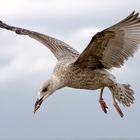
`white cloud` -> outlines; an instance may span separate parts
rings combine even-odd
[[[82,37],[86,38],[89,37],[87,38],[91,37],[97,33],[97,32],[101,31],[101,29],[96,27],[87,27],[83,28],[73,33],[78,37],[80,37],[84,38]]]
[[[118,3],[118,1],[114,1],[110,0],[106,1],[107,0],[82,0],[82,3],[81,0],[72,1],[62,0],[57,1],[55,0],[45,0],[47,1],[42,0],[38,1],[30,0],[10,0],[12,1],[6,0],[0,0],[0,14],[1,18],[18,17],[22,17],[26,16],[31,17],[41,16],[50,17],[54,16],[55,17],[65,17],[76,16],[80,15],[79,16],[95,15],[101,13],[105,13],[103,14],[110,12],[111,10],[114,11],[117,9],[121,9],[121,8],[125,9],[126,6],[128,8],[131,4],[130,10],[133,10],[133,7],[139,9],[137,8],[140,3],[140,1],[139,0],[135,0],[135,2],[131,0],[125,0]],[[121,6],[120,4],[121,2]]]
[[[102,30],[101,29],[96,27],[82,27],[76,30],[71,32],[71,34],[67,35],[65,40],[67,41],[65,42],[73,42],[71,43],[72,45],[72,46],[80,52],[82,52],[82,50],[84,50],[90,41],[93,35],[94,35],[98,32]]]
[[[17,55],[8,63],[2,67],[1,66],[0,73],[1,73],[0,82],[5,82],[12,79],[12,78],[21,77],[21,78],[26,76],[38,74],[36,73],[49,73],[52,68],[53,70],[53,66],[54,68],[56,62],[55,59],[48,58],[44,55],[40,56],[35,54],[37,53],[32,54],[26,53],[27,54],[23,53],[22,56],[20,52],[19,55]],[[27,50],[28,52],[28,49]]]
[[[33,75],[38,73],[42,73],[46,71],[46,73],[50,71],[55,66],[56,60],[50,52],[42,45],[33,40],[30,40],[30,39],[23,36],[22,37],[24,38],[18,38],[18,35],[15,39],[12,44],[8,44],[7,42],[8,47],[1,46],[1,48],[0,57],[4,59],[9,58],[9,61],[6,61],[4,65],[1,65],[0,70],[1,75],[0,78],[0,82],[5,82],[14,78],[21,77],[21,78],[25,76]],[[10,41],[9,35],[6,39],[8,40],[9,39]],[[38,46],[39,44],[39,47],[35,47]],[[13,45],[14,44],[16,45]]]

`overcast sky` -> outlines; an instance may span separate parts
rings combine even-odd
[[[11,32],[1,29],[0,30],[0,140],[4,139],[43,139],[56,138],[62,139],[99,138],[140,138],[140,124],[140,94],[139,90],[140,76],[139,72],[140,68],[140,50],[136,53],[134,58],[129,59],[121,69],[115,69],[111,72],[117,77],[118,82],[131,84],[136,94],[135,95],[136,100],[134,105],[130,108],[125,108],[121,105],[120,105],[125,115],[123,119],[117,114],[113,106],[110,93],[107,89],[104,94],[104,97],[109,107],[107,115],[103,113],[98,102],[99,94],[100,90],[92,91],[82,90],[67,88],[62,89],[57,91],[44,102],[40,110],[34,115],[32,112],[35,101],[37,97],[37,92],[42,82],[48,79],[51,74],[56,62],[56,59],[50,51],[41,44],[36,41],[24,36],[19,36]],[[57,38],[69,44],[80,52],[84,49],[94,34],[99,31],[110,26],[124,18],[134,10],[140,12],[140,0],[119,0],[117,1],[111,0],[39,0],[0,0],[0,20],[9,24],[37,31]]]

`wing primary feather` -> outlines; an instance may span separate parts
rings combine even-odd
[[[130,15],[121,21],[114,25],[100,32],[99,32],[94,36],[92,38],[88,46],[87,47],[81,54],[76,61],[75,64],[80,66],[83,67],[87,67],[89,66],[93,68],[100,67],[102,66],[102,68],[111,69],[114,67],[121,67],[124,63],[130,57],[132,57],[139,47],[140,41],[140,20],[139,13],[135,13],[135,11],[133,11]]]
[[[2,22],[1,20],[0,22],[0,28],[6,29],[12,31],[13,31],[18,34],[21,35],[27,35],[32,38],[38,41],[48,47],[56,57],[58,61],[59,60],[63,59],[67,57],[68,58],[75,58],[76,56],[76,59],[79,55],[78,51],[77,51],[71,47],[67,44],[59,40],[49,36],[36,32],[21,28],[17,27],[11,26]]]

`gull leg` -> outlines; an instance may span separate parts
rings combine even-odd
[[[120,116],[123,117],[124,115],[122,111],[117,103],[113,94],[112,92],[113,104],[114,106]]]
[[[103,93],[104,87],[102,88],[101,89],[99,100],[100,105],[102,109],[106,114],[107,112],[107,108],[108,108],[105,102],[105,100],[104,102],[102,95],[103,97]]]

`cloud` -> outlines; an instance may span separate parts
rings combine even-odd
[[[28,39],[30,38],[24,37],[19,38],[16,35],[12,43],[11,42],[3,45],[2,47],[1,45],[0,60],[0,74],[1,72],[0,81],[1,83],[5,82],[14,78],[15,80],[15,78],[27,76],[45,72],[45,71],[49,73],[51,69],[55,66],[56,60],[52,53],[45,47],[39,43],[38,43],[33,40]],[[6,43],[6,40],[11,40],[7,34],[7,37],[5,39],[4,37]]]
[[[101,28],[96,27],[92,27],[88,26],[90,27],[81,27],[76,30],[74,30],[68,35],[66,35],[66,39],[65,37],[66,42],[70,42],[71,45],[80,52],[82,52],[86,47],[89,43],[91,39],[93,36],[94,35],[99,31],[101,31]]]
[[[47,18],[48,17],[67,17],[76,16],[99,15],[100,12],[101,16],[103,14],[111,12],[109,11],[114,11],[120,8],[127,9],[128,12],[129,8],[131,11],[133,7],[138,9],[138,5],[140,4],[139,0],[135,0],[135,2],[131,0],[127,0],[121,1],[119,4],[117,1],[107,0],[109,1],[103,0],[97,0],[99,1],[93,0],[83,0],[82,2],[79,0],[74,1],[60,0],[57,3],[55,0],[51,0],[43,1],[45,0],[37,1],[29,0],[21,1],[15,0],[10,1],[8,0],[0,1],[1,6],[0,11],[0,13],[1,17],[6,18],[3,16],[20,17],[24,18],[24,16],[33,17],[42,16]],[[121,2],[121,6],[120,4]],[[34,15],[33,13],[34,11]]]

